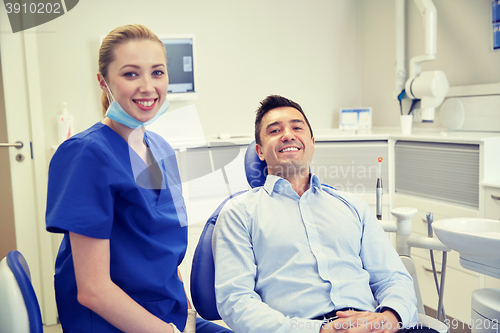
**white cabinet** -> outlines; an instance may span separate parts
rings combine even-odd
[[[389,154],[388,144],[388,140],[354,141],[326,141],[317,141],[315,145],[315,153],[312,160],[311,167],[311,171],[316,174],[322,183],[329,185],[340,191],[356,194],[368,203],[374,212],[376,212],[376,196],[375,192],[377,181],[379,164],[378,160],[380,156],[383,159],[381,163],[381,173],[383,186],[382,207],[382,213],[383,217],[389,219],[390,213],[390,180],[388,168],[389,164],[388,158]]]
[[[491,219],[500,220],[500,187],[485,187],[484,204],[484,210],[485,210],[484,214],[485,218]],[[499,172],[500,174],[500,169]]]
[[[485,138],[480,137],[474,138],[422,138],[416,137],[394,142],[394,186],[393,207],[414,207],[419,211],[413,219],[412,229],[414,233],[427,236],[426,214],[431,211],[434,215],[434,221],[446,218],[459,217],[493,217],[500,218],[500,202],[491,199],[491,194],[495,197],[500,196],[500,188],[484,187],[485,182],[491,182],[500,179],[500,160],[498,152],[500,148],[500,141],[499,137]],[[500,287],[500,281],[463,268],[459,262],[459,253],[451,251],[448,255],[446,278],[444,294],[444,307],[447,315],[465,322],[469,321],[471,314],[471,293],[476,289],[484,287]],[[412,256],[415,260],[417,273],[424,304],[436,310],[438,298],[431,267],[429,250],[412,249]],[[434,251],[437,268],[440,269],[442,253]]]
[[[486,186],[484,189],[484,217],[489,219],[500,220],[500,185],[496,186]],[[481,287],[488,288],[496,288],[500,289],[500,279],[492,278],[494,277],[484,276],[484,281],[480,278]]]
[[[459,253],[452,251],[448,253],[447,264],[446,278],[443,303],[447,315],[459,320],[466,322],[470,319],[471,309],[471,293],[480,286],[480,281],[477,273],[466,269],[461,266],[459,262]],[[450,204],[442,201],[432,200],[410,195],[395,193],[393,203],[393,207],[415,207],[418,211],[412,221],[412,232],[419,235],[427,236],[427,231],[426,214],[431,211],[434,216],[434,221],[446,218],[457,217],[478,217],[478,210]],[[414,260],[420,288],[424,305],[433,309],[437,309],[438,303],[438,296],[431,267],[430,254],[429,250],[412,248],[411,255]],[[441,271],[442,252],[434,251],[434,256],[436,263],[436,270]],[[438,281],[440,282],[441,277],[438,273]]]

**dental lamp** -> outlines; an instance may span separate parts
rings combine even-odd
[[[425,31],[425,55],[413,57],[410,61],[410,75],[405,85],[405,91],[407,96],[411,99],[416,100],[420,100],[420,117],[423,122],[433,122],[436,108],[442,103],[449,89],[449,84],[444,72],[440,71],[426,71],[422,72],[421,63],[427,61],[436,60],[437,38],[437,11],[435,6],[431,0],[414,0],[423,19]]]

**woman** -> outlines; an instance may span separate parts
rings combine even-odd
[[[153,121],[168,109],[167,92],[168,80],[165,49],[161,41],[146,27],[139,25],[127,25],[115,29],[104,39],[100,48],[98,80],[102,91],[103,120],[66,141],[59,147],[50,163],[46,222],[48,231],[65,233],[56,262],[55,287],[60,321],[65,332],[163,332],[194,331],[194,318],[186,325],[189,305],[178,268],[184,256],[187,245],[187,219],[178,170],[173,149],[160,136],[144,130],[144,125]],[[231,332],[197,317],[196,324],[198,332]]]

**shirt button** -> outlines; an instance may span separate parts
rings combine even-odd
[[[309,226],[311,226],[311,223],[306,224]]]

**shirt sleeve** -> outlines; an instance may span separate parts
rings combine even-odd
[[[320,331],[322,322],[317,320],[312,320],[294,317],[288,317],[264,303],[259,295],[255,290],[255,283],[257,272],[257,266],[253,252],[249,221],[242,204],[238,204],[236,199],[233,199],[226,204],[225,208],[220,214],[215,227],[213,238],[213,246],[215,266],[215,287],[218,311],[222,319],[236,332],[261,333],[301,332],[316,333]]]
[[[61,145],[52,158],[49,168],[46,219],[46,225],[47,231],[61,233],[72,232],[91,237],[105,239],[110,237],[113,220],[113,196],[110,184],[113,171],[108,159],[102,151],[96,147],[95,143],[79,139],[70,139]]]
[[[360,254],[364,267],[370,274],[370,286],[378,305],[376,309],[377,312],[382,312],[384,307],[391,308],[399,315],[402,325],[410,325],[418,320],[416,304],[417,303],[413,281],[386,234],[374,214],[365,202],[359,199],[357,210],[363,225],[362,245]],[[356,203],[356,198],[352,200]]]

